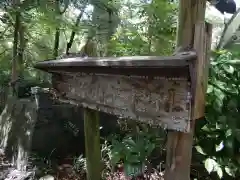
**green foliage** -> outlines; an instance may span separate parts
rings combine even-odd
[[[153,151],[156,148],[155,141],[152,139],[156,137],[154,136],[148,132],[141,130],[137,127],[137,132],[135,133],[130,133],[123,137],[123,138],[116,136],[115,137],[111,139],[111,144],[110,159],[112,164],[116,166],[117,164],[122,162],[124,167],[124,172],[125,172],[127,176],[137,176],[143,174],[145,168],[145,164]]]
[[[207,92],[206,117],[206,124],[198,126],[196,132],[196,151],[201,154],[199,160],[203,161],[208,172],[216,172],[219,178],[227,178],[233,177],[233,179],[239,176],[240,158],[239,160],[240,136],[240,127],[239,118],[240,96],[239,91],[240,79],[240,75],[238,71],[238,66],[239,60],[231,60],[234,58],[230,52],[226,51],[221,51],[217,52],[214,52],[210,70],[209,84]]]
[[[111,154],[112,152],[112,157],[111,159],[113,164],[116,164],[120,162],[121,159],[125,163],[133,164],[137,163],[136,164],[140,163],[145,162],[146,158],[150,155],[155,147],[155,146],[148,137],[145,133],[141,132],[138,134],[134,136],[136,136],[135,138],[131,135],[127,135],[127,136],[120,140],[114,139],[112,141],[112,147]]]
[[[74,157],[73,162],[73,169],[77,172],[78,172],[83,175],[86,171],[86,160],[83,156],[83,155],[78,156],[80,157]]]
[[[127,11],[123,10],[124,15],[124,19],[122,19],[122,22],[118,28],[118,30],[113,37],[110,43],[110,50],[114,56],[118,56],[141,55],[168,55],[173,52],[173,48],[175,44],[176,20],[176,4],[165,1],[152,1],[149,5],[149,3],[144,4],[139,3],[139,5],[128,3],[129,8],[134,9],[134,11]],[[134,16],[134,18],[125,17],[130,13],[129,16]]]
[[[108,44],[107,49],[108,55],[117,56],[142,55],[168,55],[172,53],[176,37],[176,21],[177,5],[167,0],[154,0],[150,2],[141,0],[129,1],[121,1],[93,0],[89,1],[65,0],[60,0],[59,7],[61,11],[66,7],[66,11],[61,15],[56,10],[55,1],[45,0],[33,0],[35,1],[23,0],[19,6],[21,14],[21,23],[24,28],[24,37],[26,40],[26,44],[23,61],[24,70],[23,74],[26,80],[37,81],[36,82],[50,80],[49,76],[33,69],[33,64],[41,60],[53,58],[55,34],[56,28],[60,28],[60,40],[58,49],[58,53],[62,54],[66,51],[66,47],[73,30],[75,31],[75,38],[70,52],[78,52],[85,43],[86,37],[94,37],[102,43]],[[231,51],[222,50],[217,52],[212,53],[211,65],[209,75],[209,82],[207,94],[206,113],[206,119],[198,122],[196,129],[194,163],[201,162],[201,167],[205,166],[206,170],[200,174],[204,176],[209,173],[225,179],[235,179],[239,177],[240,159],[239,151],[240,145],[240,124],[239,120],[240,114],[240,76],[239,67],[240,61],[235,59],[239,57],[239,50]],[[111,140],[111,144],[108,142],[102,145],[102,159],[107,173],[112,172],[113,164],[117,164],[121,160],[128,164],[143,163],[149,158],[154,149],[162,150],[163,141],[157,141],[159,134],[150,127],[146,127],[146,129],[137,131],[133,128],[123,137],[116,137]],[[6,87],[10,79],[14,26],[14,17],[16,10],[12,5],[12,1],[6,0],[0,2],[0,84]],[[75,159],[75,169],[85,168],[84,161],[81,156],[79,159]],[[84,10],[83,16],[78,27],[74,26],[76,22],[77,16]],[[112,23],[109,22],[109,9],[113,12]],[[202,171],[198,166],[197,171]]]

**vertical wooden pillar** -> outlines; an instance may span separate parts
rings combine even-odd
[[[86,108],[84,111],[84,123],[85,143],[86,156],[87,174],[87,180],[99,180],[101,179],[100,166],[101,155],[100,150],[100,140],[99,121],[99,114],[97,111],[91,110]]]
[[[167,139],[167,156],[166,161],[165,180],[190,180],[190,172],[192,153],[193,139],[195,124],[195,120],[203,117],[205,108],[205,96],[208,76],[209,54],[211,43],[211,26],[205,23],[205,16],[206,0],[180,0],[179,9],[179,17],[177,39],[177,46],[182,48],[189,47],[197,51],[198,58],[196,63],[194,66],[194,88],[192,109],[191,116],[192,121],[191,126],[191,133],[184,133],[173,131],[169,131]]]

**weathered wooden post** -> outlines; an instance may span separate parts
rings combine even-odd
[[[98,118],[94,111],[102,111],[123,118],[135,120],[164,127],[173,130],[189,133],[190,129],[191,102],[192,84],[194,79],[192,71],[197,57],[195,52],[188,51],[180,53],[176,55],[167,57],[155,57],[143,56],[110,58],[82,58],[78,57],[55,60],[45,61],[38,63],[35,67],[53,74],[53,85],[56,96],[59,100],[79,105],[87,109],[85,112],[85,141],[86,151],[88,180],[96,180],[100,179],[100,155]]]
[[[190,180],[190,170],[192,153],[193,137],[195,124],[195,120],[197,120],[204,117],[205,101],[205,96],[207,85],[208,76],[209,54],[211,43],[212,29],[211,25],[205,23],[205,12],[206,0],[180,0],[179,9],[179,21],[177,39],[177,45],[181,50],[186,48],[195,50],[198,56],[197,60],[192,69],[193,76],[192,83],[192,97],[191,118],[190,133],[185,133],[173,131],[169,132],[168,134],[166,167],[165,176],[165,180]]]
[[[101,166],[100,163],[101,159],[100,144],[100,140],[99,121],[99,113],[94,111],[94,110],[86,108],[84,111],[84,125],[85,145],[86,156],[87,172],[87,176],[88,180],[95,180],[93,179],[99,180],[100,178],[100,170]]]

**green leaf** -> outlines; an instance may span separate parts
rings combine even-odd
[[[232,130],[230,129],[228,129],[225,134],[226,138],[227,137],[232,135]]]
[[[224,65],[226,66],[223,66],[225,71],[231,74],[235,73],[234,72],[234,70],[233,66],[229,65],[230,66]]]
[[[217,166],[216,169],[216,171],[220,179],[223,177],[223,172],[220,166]]]
[[[130,154],[130,153],[126,155],[126,161],[130,163],[140,163],[139,156],[139,154]]]
[[[203,131],[210,132],[212,130],[207,126],[209,125],[205,125],[201,128]]]
[[[121,156],[119,152],[115,152],[113,153],[112,153],[110,158],[111,158],[112,165],[113,163],[114,165],[118,163],[119,163],[120,159],[121,161]]]
[[[234,60],[230,60],[229,59],[228,64],[236,65],[234,64],[240,64],[240,60],[236,60],[238,59]]]
[[[146,154],[146,156],[149,156],[151,154],[155,147],[155,144],[148,144]]]
[[[208,85],[207,92],[208,94],[213,92],[213,88],[214,89],[212,85]]]
[[[221,100],[222,101],[225,97],[225,95],[222,91],[222,90],[216,88],[215,87],[214,92],[217,98]],[[219,82],[217,86],[221,88],[222,89],[226,88],[225,87],[224,88],[223,83]]]
[[[204,153],[203,149],[199,146],[195,146],[195,147],[197,151],[198,152],[203,155],[206,155],[206,153]]]
[[[235,174],[233,170],[228,167],[225,167],[225,171],[229,176],[234,177],[235,177]]]
[[[209,159],[206,159],[204,163],[205,167],[209,174],[210,173],[213,171],[216,164],[216,161],[212,159],[208,158]]]
[[[127,138],[123,140],[123,143],[129,146],[135,146],[136,144],[131,138]]]
[[[221,141],[221,143],[215,146],[217,147],[215,148],[216,150],[216,152],[221,151],[223,149],[224,145],[223,146],[223,141]]]

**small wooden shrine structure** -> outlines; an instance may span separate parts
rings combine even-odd
[[[52,73],[53,85],[57,97],[63,101],[76,104],[85,108],[84,117],[85,142],[86,148],[88,180],[100,180],[100,147],[99,132],[98,115],[97,111],[101,111],[115,115],[120,118],[131,119],[163,127],[172,130],[168,136],[166,167],[165,180],[190,180],[190,175],[191,154],[194,126],[194,120],[204,116],[205,96],[207,75],[210,44],[211,28],[205,24],[204,19],[206,0],[180,0],[179,24],[178,37],[178,45],[184,48],[189,47],[189,51],[181,51],[172,56],[164,57],[157,57],[141,56],[129,57],[87,58],[73,57],[64,59],[39,62],[35,67],[38,69]]]
[[[189,128],[191,99],[191,75],[191,69],[196,61],[196,52],[183,52],[175,56],[165,57],[139,57],[99,58],[82,58],[78,57],[65,59],[41,62],[36,65],[36,68],[53,73],[54,84],[53,88],[58,92],[57,96],[61,99],[81,105],[83,107],[115,115],[121,118],[137,120],[154,125],[158,125],[170,129],[185,132],[189,132]]]

